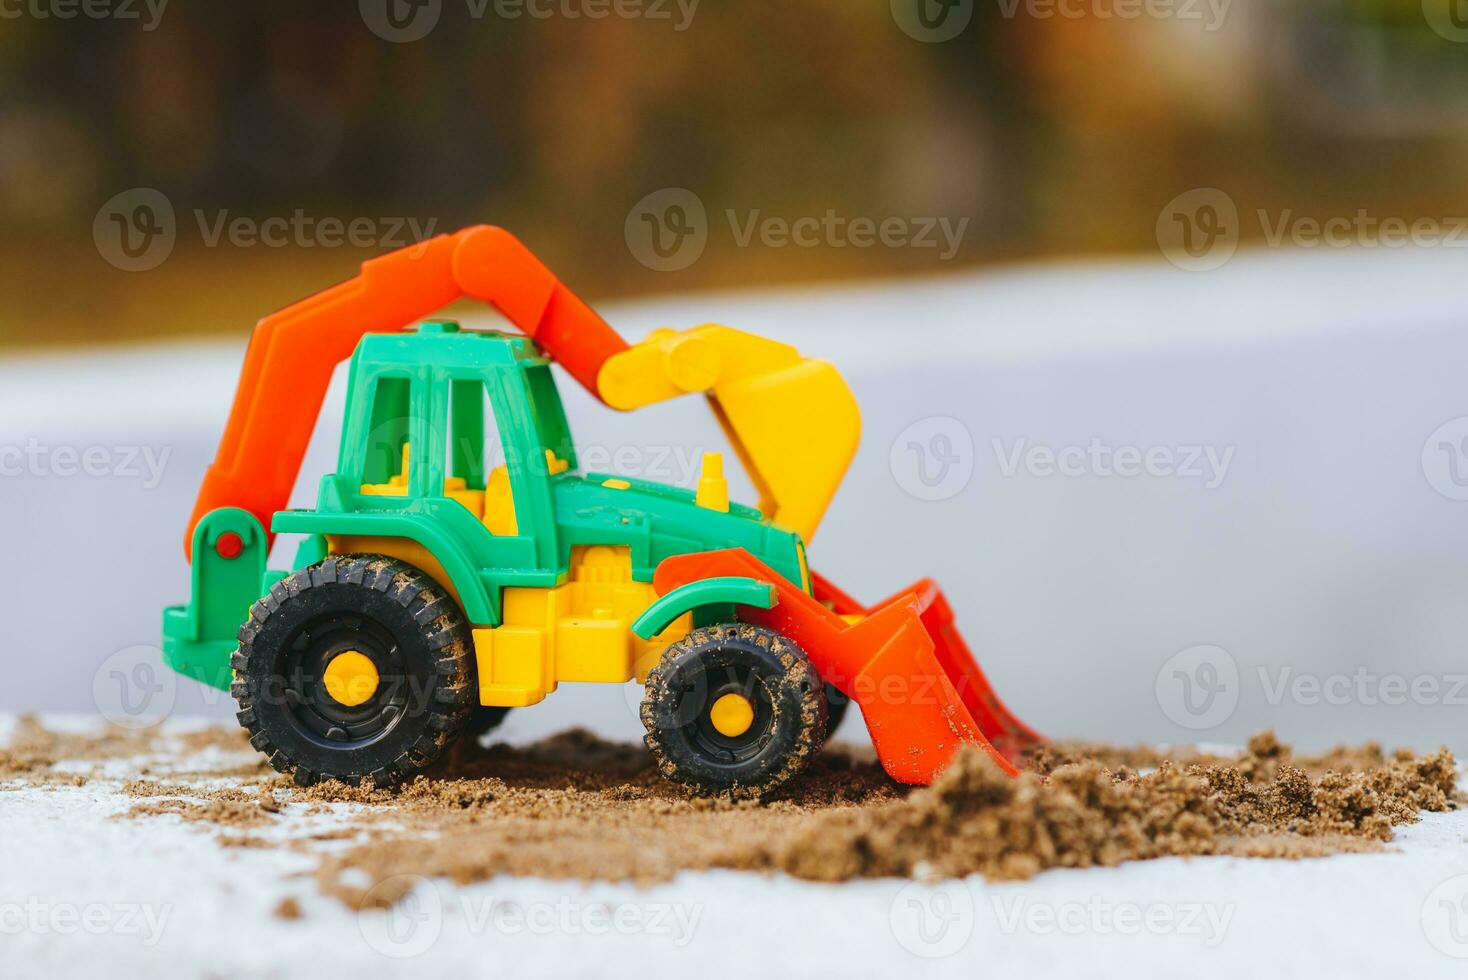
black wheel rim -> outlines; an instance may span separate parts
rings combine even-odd
[[[747,666],[731,665],[706,671],[686,685],[680,712],[684,717],[683,731],[689,745],[709,762],[723,766],[740,765],[758,756],[774,735],[774,712],[771,694],[761,677]],[[714,727],[711,712],[713,705],[727,693],[744,697],[753,709],[754,716],[747,730],[736,736],[725,735]]]
[[[410,706],[403,661],[396,638],[389,629],[371,617],[353,613],[327,613],[311,620],[291,634],[275,671],[282,687],[278,693],[284,717],[299,735],[319,745],[333,749],[356,749],[381,739],[394,728]],[[378,673],[378,683],[370,698],[357,705],[342,704],[328,693],[324,679],[327,666],[340,654],[357,651],[369,659]]]

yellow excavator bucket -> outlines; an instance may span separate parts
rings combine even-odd
[[[760,494],[759,509],[772,521],[810,540],[854,457],[860,434],[860,416],[856,400],[839,372],[829,362],[803,357],[794,347],[712,323],[685,331],[661,330],[604,362],[598,377],[598,393],[609,406],[626,411],[693,392],[704,392],[743,466]]]

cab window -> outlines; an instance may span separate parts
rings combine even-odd
[[[410,398],[411,382],[407,377],[380,377],[375,381],[364,460],[362,479],[364,493],[406,495],[411,452]]]
[[[445,449],[445,474],[444,495],[466,508],[495,535],[514,535],[518,533],[513,496],[498,428],[484,382],[478,379],[457,379],[450,382],[449,419]]]

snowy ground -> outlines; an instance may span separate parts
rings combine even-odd
[[[425,879],[390,912],[353,910],[318,893],[310,876],[318,853],[347,842],[311,842],[303,849],[223,847],[214,828],[174,817],[120,818],[135,802],[121,787],[146,767],[150,778],[166,780],[180,760],[161,757],[111,760],[85,785],[0,790],[0,920],[6,977],[55,977],[104,973],[113,978],[172,976],[317,977],[328,963],[333,975],[554,977],[613,976],[635,969],[644,977],[787,975],[813,977],[844,975],[1228,977],[1263,970],[1272,975],[1462,977],[1468,952],[1468,811],[1432,815],[1401,831],[1391,852],[1292,863],[1227,859],[1161,860],[1103,870],[1053,871],[1021,884],[989,885],[981,879],[926,885],[884,880],[834,886],[728,872],[689,874],[651,889],[504,878],[466,887]],[[313,815],[292,803],[284,821],[250,833],[284,843],[348,825],[349,804]],[[186,762],[195,769],[251,760],[212,748]],[[283,920],[274,911],[287,895],[299,901],[302,918]]]

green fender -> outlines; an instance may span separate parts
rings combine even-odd
[[[632,632],[645,641],[652,638],[685,613],[704,606],[721,604],[753,606],[764,609],[772,608],[777,602],[776,590],[771,584],[747,577],[730,576],[709,578],[686,584],[662,596],[642,613],[631,626]]]
[[[315,511],[284,511],[275,513],[271,528],[277,533],[297,533],[401,538],[411,540],[425,547],[441,565],[459,594],[465,615],[472,624],[491,624],[501,622],[497,595],[492,597],[475,569],[451,536],[436,521],[413,514],[352,513],[331,514]]]

